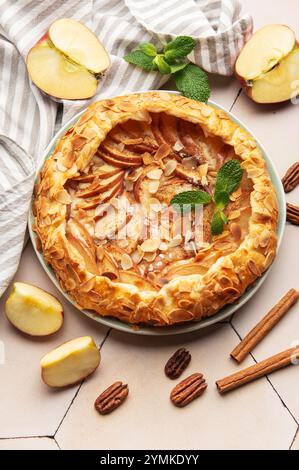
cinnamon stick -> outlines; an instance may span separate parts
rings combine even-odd
[[[299,345],[279,353],[264,360],[249,367],[217,381],[215,383],[220,394],[226,393],[254,380],[269,374],[275,371],[292,364],[295,365],[299,363]]]
[[[244,338],[234,349],[229,355],[239,363],[241,363],[245,358],[254,348],[272,329],[297,301],[299,298],[299,292],[294,289],[290,289],[285,296],[280,299],[279,301],[267,314]]]

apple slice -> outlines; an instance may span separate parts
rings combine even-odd
[[[299,50],[297,47],[273,69],[263,77],[255,81],[251,89],[249,87],[249,94],[256,103],[277,103],[286,101],[299,94]]]
[[[45,336],[54,333],[60,329],[63,323],[63,308],[61,304],[55,297],[41,289],[32,285],[20,282],[14,282],[12,291],[5,304],[5,312],[8,319],[16,328],[25,333],[32,336]]]
[[[288,27],[283,25],[275,24],[266,26],[257,31],[247,43],[244,47],[239,56],[236,63],[236,74],[244,87],[246,92],[255,102],[262,103],[276,103],[286,101],[292,98],[299,91],[294,89],[299,79],[299,51],[294,32]]]
[[[296,42],[295,34],[290,28],[284,25],[276,24],[268,25],[257,31],[245,45],[238,58],[236,64],[236,72],[238,75],[246,80],[253,80],[266,73],[270,70],[292,51]]]
[[[85,25],[74,19],[70,18],[62,18],[55,21],[49,28],[49,38],[56,48],[76,63],[81,65],[94,74],[99,74],[106,70],[110,65],[110,59],[105,49],[95,34],[90,31]]]
[[[50,29],[37,43],[29,52],[26,60],[28,72],[34,84],[47,94],[56,98],[67,99],[84,99],[92,97],[96,92],[98,80],[99,76],[109,67],[110,61],[109,56],[100,42],[94,34],[85,26],[79,22],[73,19],[62,18],[56,21],[51,25]]]
[[[121,181],[124,179],[124,172],[119,170],[118,174],[114,175],[109,178],[100,180],[100,181],[95,180],[89,187],[83,190],[76,193],[76,196],[80,198],[87,198],[95,196],[105,192],[116,185]]]
[[[41,367],[41,374],[43,382],[51,387],[65,387],[79,382],[94,372],[100,364],[100,353],[93,339],[89,336],[83,336],[64,343],[47,354],[42,358],[40,363]]]

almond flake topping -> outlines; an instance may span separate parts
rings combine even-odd
[[[121,260],[121,266],[123,270],[127,270],[133,267],[133,262],[131,258],[128,254],[127,255],[126,253],[122,255]]]
[[[148,190],[150,194],[154,194],[157,193],[157,192],[159,188],[160,181],[158,180],[153,180],[149,182],[148,186]]]
[[[140,247],[143,252],[153,252],[157,250],[160,244],[160,240],[158,239],[146,239],[140,246]]]
[[[160,180],[160,179],[162,175],[162,170],[158,168],[157,168],[148,172],[146,176],[150,179],[153,180]]]
[[[177,151],[181,151],[184,147],[180,141],[176,141],[173,147],[173,150]]]
[[[165,165],[164,171],[164,175],[166,176],[170,176],[175,170],[177,166],[177,161],[175,160],[169,160]]]

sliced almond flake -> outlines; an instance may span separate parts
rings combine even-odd
[[[168,244],[164,242],[161,242],[159,246],[159,250],[162,251],[167,251],[168,249]]]
[[[146,175],[149,179],[154,180],[160,180],[160,179],[162,175],[162,170],[158,168],[157,168],[148,172]]]
[[[141,255],[141,252],[140,254],[137,250],[133,252],[131,256],[132,259],[135,264],[139,264],[141,261],[143,257],[143,251]]]
[[[143,252],[153,252],[157,250],[160,244],[160,240],[158,239],[146,239],[140,246],[140,247]]]
[[[100,261],[102,261],[104,257],[105,253],[105,252],[104,248],[100,245],[101,246],[97,246],[96,251],[97,259]]]
[[[228,217],[229,220],[234,220],[240,217],[241,213],[240,210],[235,210],[231,212]]]
[[[144,153],[142,157],[144,165],[148,165],[152,164],[154,160],[153,161],[153,157],[150,153],[146,152],[147,153]]]
[[[149,182],[148,186],[148,190],[150,194],[154,194],[157,193],[157,192],[159,188],[160,181],[158,180],[153,180]]]
[[[181,151],[184,147],[181,142],[182,141],[177,140],[173,146],[173,150],[177,151]]]
[[[122,255],[121,260],[121,266],[123,270],[127,270],[132,268],[133,264],[131,257],[127,254],[126,253]]]
[[[67,169],[63,164],[59,158],[56,163],[56,167],[58,171],[63,172],[63,173],[67,171]]]
[[[169,160],[165,165],[164,171],[164,175],[166,176],[170,176],[175,170],[177,166],[177,161],[175,160]]]
[[[55,200],[63,204],[70,204],[72,201],[70,196],[66,190],[62,189],[63,190],[59,190],[55,195]]]
[[[150,263],[151,263],[155,260],[156,256],[156,251],[150,253],[149,252],[144,254],[143,259]]]
[[[138,169],[131,171],[126,178],[129,181],[135,182],[139,177],[143,171],[143,168],[138,168]]]
[[[163,160],[163,158],[165,158],[170,154],[171,148],[167,143],[160,145],[160,146],[157,151],[155,155],[154,154],[154,159],[157,160]]]
[[[176,237],[171,239],[169,242],[169,247],[174,247],[179,246],[182,242],[182,237],[180,236],[181,237]]]
[[[118,241],[118,245],[120,248],[124,248],[128,247],[129,243],[129,241],[125,239],[121,240]]]

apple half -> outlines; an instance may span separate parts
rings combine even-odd
[[[297,95],[299,91],[299,49],[294,32],[288,27],[284,25],[274,24],[265,26],[256,32],[246,44],[242,50],[237,60],[235,70],[237,75],[249,96],[257,103],[277,103],[286,101]]]
[[[79,382],[94,372],[100,364],[100,352],[91,336],[83,336],[64,343],[48,353],[42,358],[40,363],[41,367],[41,374],[43,382],[51,387],[65,387]]]
[[[54,296],[35,286],[26,283],[18,282],[14,282],[12,290],[5,304],[5,312],[8,319],[16,328],[25,333],[32,336],[46,336],[54,333],[60,329],[63,323],[64,318],[62,305]]]
[[[78,21],[70,18],[61,18],[53,23],[50,27],[48,32],[42,37],[28,53],[26,62],[29,75],[34,84],[43,91],[51,96],[56,98],[73,100],[78,99],[86,99],[92,97],[96,92],[99,77],[105,72],[110,65],[110,59],[107,52],[97,37],[84,25]]]

